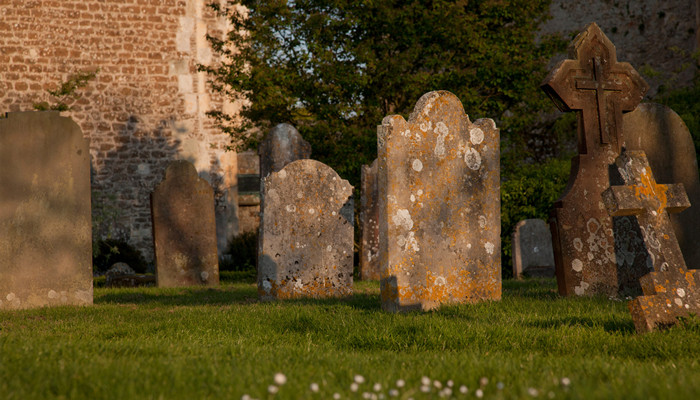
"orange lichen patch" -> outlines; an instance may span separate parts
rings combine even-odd
[[[656,184],[650,169],[647,165],[644,169],[640,177],[640,184],[631,186],[634,191],[636,197],[642,200],[658,202],[656,212],[660,214],[667,208],[668,202],[667,196],[668,186],[664,184]]]

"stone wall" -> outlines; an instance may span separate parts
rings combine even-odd
[[[210,63],[213,56],[204,34],[223,35],[227,28],[225,22],[205,7],[207,0],[0,0],[0,112],[31,110],[34,102],[53,101],[45,90],[55,89],[74,72],[99,70],[96,77],[80,92],[85,94],[64,115],[73,117],[90,141],[93,197],[104,206],[115,206],[117,219],[111,230],[111,235],[125,238],[142,250],[149,260],[153,257],[149,194],[160,181],[169,162],[175,159],[187,159],[195,165],[200,176],[208,180],[215,189],[217,201],[217,221],[221,244],[238,229],[234,197],[231,193],[236,184],[236,154],[225,153],[228,137],[220,133],[204,113],[214,106],[222,106],[222,101],[211,94],[204,75],[195,71],[196,63]],[[93,203],[93,214],[100,212],[100,204]],[[225,104],[227,110],[235,110],[237,104]]]

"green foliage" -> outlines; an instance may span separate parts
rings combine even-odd
[[[59,88],[55,90],[47,90],[48,93],[56,99],[55,104],[51,105],[47,102],[35,103],[33,106],[35,110],[42,111],[52,110],[57,111],[67,111],[72,108],[67,104],[76,100],[81,96],[78,91],[78,89],[85,87],[91,80],[95,78],[100,69],[88,72],[79,72],[72,75],[64,82],[62,82]]]
[[[219,269],[222,271],[256,271],[257,260],[258,234],[257,230],[249,232],[245,232],[231,239],[225,252],[223,257],[219,259]]]
[[[512,276],[512,233],[517,223],[524,219],[537,218],[548,221],[550,212],[555,201],[562,195],[567,183],[570,171],[570,162],[557,159],[553,159],[543,164],[522,165],[510,169],[510,173],[504,175],[501,185],[501,229],[502,251],[502,272],[504,276]]]
[[[92,236],[93,258],[97,257],[100,252],[99,245],[101,238],[105,235],[111,239],[116,222],[122,214],[116,203],[116,196],[103,191],[91,190],[91,196],[92,220]]]
[[[406,118],[421,95],[432,90],[449,90],[458,96],[472,119],[490,116],[498,121],[502,134],[519,143],[541,110],[553,107],[538,87],[545,74],[545,65],[555,51],[564,49],[563,41],[553,37],[535,38],[538,26],[547,17],[550,0],[410,1],[329,1],[325,0],[281,1],[241,0],[241,6],[226,8],[213,3],[213,8],[229,18],[232,28],[225,40],[209,37],[214,50],[224,60],[216,66],[199,66],[200,70],[208,72],[213,89],[231,99],[242,99],[241,119],[216,111],[211,113],[225,132],[231,135],[238,149],[254,146],[259,136],[254,127],[264,132],[277,123],[290,122],[311,143],[314,157],[332,167],[355,186],[359,183],[360,167],[376,158],[376,127],[386,115],[401,114]]]
[[[98,240],[96,243],[97,252],[93,252],[93,268],[95,271],[106,272],[114,263],[123,262],[127,264],[137,273],[145,273],[147,268],[147,264],[141,252],[124,240],[118,239],[106,239],[104,240]]]

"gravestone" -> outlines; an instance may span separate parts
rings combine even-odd
[[[321,298],[347,296],[352,294],[353,275],[353,209],[352,186],[345,180],[341,179],[333,169],[318,161],[306,159],[292,162],[278,172],[272,172],[263,179],[264,201],[261,216],[260,238],[258,256],[258,292],[261,300],[300,298],[304,297]]]
[[[669,215],[682,252],[687,265],[693,267],[692,263],[700,259],[700,179],[698,172],[697,156],[691,135],[683,120],[672,110],[664,105],[652,103],[642,103],[632,112],[623,115],[625,146],[628,150],[643,150],[646,154],[647,158],[656,178],[660,182],[674,182],[683,183],[689,199],[691,206],[681,213]]]
[[[360,255],[360,277],[364,280],[380,280],[378,256],[379,247],[378,204],[377,199],[378,195],[377,176],[377,160],[375,159],[371,166],[363,165],[361,173],[361,216],[360,216],[362,232],[362,237]]]
[[[88,144],[77,124],[67,117],[61,117],[58,112],[21,112],[7,114],[7,118],[0,119],[0,188],[0,235],[2,242],[0,249],[0,310],[62,305],[88,305],[93,303],[90,166]]]
[[[570,59],[564,60],[555,67],[542,85],[543,90],[548,94],[562,111],[578,111],[578,129],[579,155],[572,160],[572,172],[566,191],[555,204],[550,222],[552,233],[559,293],[563,295],[599,295],[616,296],[627,291],[626,281],[619,278],[613,227],[613,221],[606,211],[600,194],[609,187],[608,168],[619,154],[623,141],[622,113],[634,110],[649,87],[634,69],[627,63],[616,62],[616,49],[596,24],[592,23],[575,38],[570,49]],[[631,238],[630,245],[641,243]]]
[[[644,240],[646,261],[650,272],[639,279],[643,295],[629,302],[628,306],[632,315],[636,329],[640,333],[675,324],[678,317],[694,314],[700,315],[700,280],[696,270],[689,271],[686,266],[669,217],[669,212],[677,213],[691,205],[682,184],[665,185],[657,184],[645,155],[643,151],[625,151],[616,159],[614,180],[621,185],[612,186],[603,193],[603,202],[612,216],[636,216],[636,225],[630,228],[639,231]]]
[[[151,195],[151,205],[156,268],[156,281],[158,287],[175,287],[197,285],[215,286],[219,284],[219,277],[213,190],[207,181],[199,177],[195,168],[189,161],[179,160],[171,163],[166,170],[164,180],[159,184]]]
[[[546,222],[540,219],[529,219],[518,222],[514,230],[512,241],[512,253],[513,273],[514,279],[519,279],[524,276],[543,277],[553,277],[555,272],[551,233]]]
[[[281,123],[272,128],[259,147],[260,163],[260,176],[263,178],[272,172],[277,172],[293,161],[301,159],[308,159],[311,154],[311,145],[303,139],[295,127],[287,123]]]
[[[447,303],[462,303],[501,299],[499,131],[491,119],[481,119],[471,123],[458,98],[448,91],[434,91],[421,96],[408,121],[397,115],[385,117],[378,129],[379,245],[382,309],[393,312],[415,309],[428,310]]]

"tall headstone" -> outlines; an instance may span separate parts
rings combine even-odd
[[[579,155],[572,160],[572,169],[569,183],[565,192],[555,204],[550,223],[552,231],[557,279],[560,295],[598,295],[616,296],[627,291],[626,280],[619,277],[612,218],[606,212],[600,195],[609,185],[608,169],[618,155],[623,144],[622,113],[634,110],[649,87],[635,70],[627,63],[617,62],[615,48],[596,24],[592,23],[575,38],[570,49],[570,59],[564,60],[555,67],[542,85],[543,90],[548,94],[562,111],[578,111],[578,125]],[[630,276],[629,269],[636,267],[619,266],[626,276]],[[630,275],[641,276],[637,270]],[[629,240],[631,245],[639,242]]]
[[[481,119],[471,123],[458,98],[448,91],[434,91],[421,96],[408,121],[400,116],[386,116],[378,128],[379,245],[382,309],[393,312],[415,309],[428,310],[447,303],[462,303],[501,299],[499,130],[491,119]]]
[[[263,179],[264,201],[261,216],[260,238],[258,254],[258,292],[261,300],[300,298],[304,297],[321,298],[346,296],[352,294],[353,274],[353,210],[352,186],[328,166],[318,161],[306,159],[292,162],[278,172],[273,172]]]
[[[377,168],[377,160],[375,159],[371,166],[363,165],[361,173],[361,208],[360,217],[362,233],[360,256],[360,277],[364,280],[379,280],[380,276],[378,255],[379,247],[378,203]]]
[[[262,179],[271,173],[279,171],[288,164],[296,160],[309,158],[311,154],[311,147],[309,143],[304,140],[295,127],[287,123],[281,123],[272,128],[266,137],[259,145],[260,165],[260,175]]]
[[[689,131],[682,119],[672,110],[664,105],[652,103],[642,103],[634,111],[623,115],[625,146],[628,150],[641,150],[645,152],[656,179],[660,182],[682,182],[692,205],[681,213],[669,215],[686,264],[693,268],[692,263],[700,259],[700,180],[694,143]]]
[[[546,222],[540,219],[529,219],[518,222],[513,233],[512,242],[512,252],[513,274],[514,278],[517,279],[527,276],[536,277],[553,277],[555,273],[551,233]]]
[[[219,276],[213,190],[207,181],[199,177],[195,168],[189,161],[178,160],[171,163],[166,170],[164,180],[159,184],[151,195],[151,203],[156,269],[157,287],[174,287],[198,285],[215,286],[219,284]]]
[[[669,218],[669,213],[676,213],[691,206],[682,184],[657,184],[645,155],[643,151],[625,151],[617,159],[614,168],[616,185],[610,187],[601,195],[607,209],[613,216],[635,216],[635,225],[630,228],[641,232],[645,247],[645,255],[650,272],[639,279],[643,295],[628,303],[637,331],[641,333],[650,331],[657,328],[675,324],[679,316],[687,316],[692,313],[700,315],[700,277],[697,270],[688,271]]]
[[[23,112],[7,114],[7,118],[0,119],[0,230],[2,241],[0,248],[0,310],[62,305],[88,305],[93,303],[90,166],[88,144],[77,124],[69,118],[60,116],[58,112]]]

